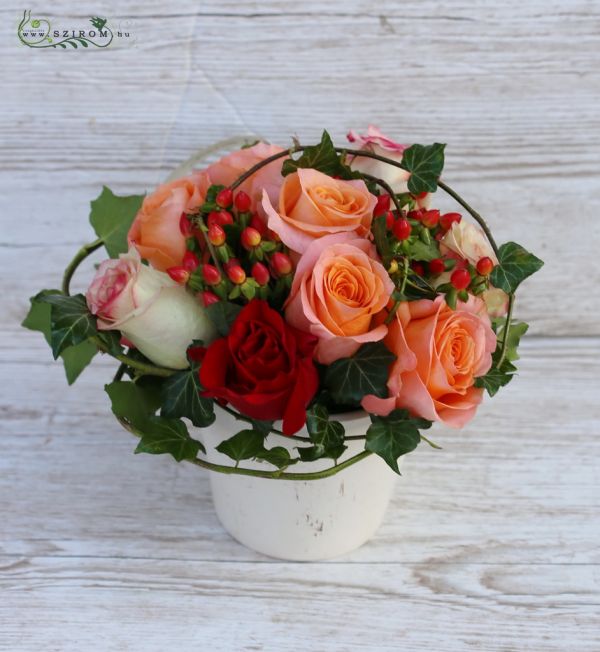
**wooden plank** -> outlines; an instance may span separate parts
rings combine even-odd
[[[209,648],[216,651],[247,650],[313,650],[355,651],[362,650],[437,650],[444,652],[463,650],[554,652],[593,652],[597,651],[598,570],[597,566],[471,564],[363,564],[359,563],[299,564],[272,563],[256,564],[145,559],[110,559],[81,557],[0,559],[0,586],[6,599],[0,602],[0,650],[64,652],[99,649],[107,652],[140,649],[150,652],[172,649],[185,651]]]

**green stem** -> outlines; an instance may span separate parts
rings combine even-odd
[[[402,216],[402,207],[396,195],[390,185],[382,179],[376,177],[365,173],[361,173],[361,176],[381,186],[388,194],[392,200],[400,216]]]
[[[409,273],[408,268],[409,263],[408,258],[404,257],[403,260],[403,276],[401,285],[400,290],[400,294],[403,295],[405,291]],[[394,303],[390,311],[385,320],[385,324],[389,324],[393,319],[402,301],[402,298],[398,298]]]
[[[70,282],[76,270],[83,260],[84,260],[92,253],[98,249],[104,244],[102,239],[100,238],[93,242],[82,246],[75,256],[65,269],[62,282],[62,293],[68,296],[69,292]]]

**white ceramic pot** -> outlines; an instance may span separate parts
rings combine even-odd
[[[372,455],[330,477],[307,481],[272,479],[209,472],[215,510],[222,525],[236,540],[249,548],[272,557],[288,560],[318,560],[332,558],[356,549],[372,537],[382,522],[398,476],[378,456]],[[232,460],[216,451],[215,446],[244,428],[245,424],[217,407],[217,419],[213,426],[200,431],[207,450],[207,460],[231,466]],[[364,435],[370,422],[364,411],[334,417],[344,424],[347,436]],[[300,462],[287,468],[288,472],[313,472],[328,468],[333,464],[332,460],[319,460],[311,463]],[[271,434],[266,441],[267,447],[283,446],[293,453],[296,446],[309,444]],[[346,442],[349,447],[339,461],[347,459],[364,450],[364,440]],[[253,469],[272,470],[276,468],[265,462],[243,461],[240,466]],[[305,429],[298,435],[307,436]]]

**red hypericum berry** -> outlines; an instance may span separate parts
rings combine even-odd
[[[190,238],[193,234],[193,228],[191,223],[186,213],[182,213],[180,219],[179,223],[180,233],[186,238]]]
[[[186,252],[183,258],[182,265],[187,271],[192,272],[199,266],[200,262],[199,258],[191,251],[186,251]]]
[[[260,244],[261,240],[261,236],[258,230],[257,230],[252,227],[247,227],[242,231],[240,240],[243,247],[248,250],[252,250]]]
[[[238,265],[228,267],[227,272],[228,277],[234,284],[239,285],[243,284],[246,280],[246,274],[242,267]]]
[[[436,209],[424,211],[421,218],[421,222],[428,228],[434,228],[438,224],[440,217],[440,212]]]
[[[444,262],[441,258],[437,258],[430,261],[428,265],[429,272],[434,275],[439,275],[445,271],[445,266]]]
[[[210,291],[203,291],[197,294],[205,308],[211,305],[220,301],[219,297]]]
[[[225,188],[219,192],[216,197],[216,204],[222,208],[227,208],[232,205],[233,197],[233,191],[229,188]]]
[[[226,272],[230,267],[241,266],[241,261],[237,258],[231,258],[224,264],[224,268]]]
[[[494,263],[491,258],[486,256],[479,259],[476,266],[477,273],[483,276],[488,276],[494,268]]]
[[[229,224],[233,224],[234,220],[230,212],[225,210],[219,211],[211,211],[208,216],[207,223],[208,229],[215,224],[222,226]]]
[[[187,350],[187,356],[189,360],[198,363],[202,363],[206,354],[207,348],[203,346],[190,346]]]
[[[204,280],[208,285],[213,286],[219,284],[221,281],[221,275],[219,271],[216,267],[211,264],[204,264],[202,267],[202,276]]]
[[[208,239],[211,244],[215,246],[220,246],[224,244],[226,239],[226,235],[225,232],[221,226],[217,224],[214,224],[208,228]]]
[[[456,269],[452,274],[450,280],[453,287],[458,290],[462,290],[467,289],[471,282],[471,276],[467,269]]]
[[[169,276],[175,281],[180,284],[186,284],[189,279],[190,275],[189,271],[182,266],[175,266],[167,269],[166,271]]]
[[[417,200],[421,200],[425,198],[427,195],[428,194],[427,191],[424,191],[416,195],[413,195],[413,198]]]
[[[377,202],[374,209],[374,215],[376,216],[381,215],[389,211],[391,199],[390,195],[386,194],[378,195]]]
[[[395,217],[392,211],[388,211],[386,214],[386,228],[391,231],[393,227],[395,222]]]
[[[270,261],[273,270],[278,277],[286,276],[292,272],[293,266],[290,258],[285,254],[281,252],[275,252],[271,258]]]
[[[414,262],[410,265],[414,273],[420,276],[424,276],[425,274],[425,268],[422,262]]]
[[[256,262],[253,266],[251,272],[254,279],[259,285],[264,286],[269,282],[270,276],[269,272],[267,268],[264,264],[260,262]]]
[[[253,214],[249,222],[249,226],[258,231],[261,236],[266,236],[268,229],[265,223],[257,214]]]
[[[446,213],[440,217],[440,225],[443,230],[447,231],[451,228],[454,223],[460,223],[463,217],[458,213]]]
[[[423,215],[425,211],[422,209],[416,209],[418,210],[413,210],[408,212],[407,217],[414,220],[419,221],[421,220]]]
[[[239,191],[236,195],[234,201],[236,209],[240,212],[246,212],[250,209],[251,203],[251,199],[249,195],[243,191]]]
[[[409,238],[411,231],[411,226],[407,219],[401,218],[394,223],[393,228],[393,233],[398,240],[403,241]]]

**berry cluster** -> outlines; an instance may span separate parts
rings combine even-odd
[[[167,272],[176,282],[187,285],[206,307],[221,300],[241,300],[246,302],[256,297],[269,300],[274,306],[282,302],[291,285],[293,266],[287,251],[277,236],[269,230],[259,216],[251,211],[251,198],[243,191],[238,191],[235,195],[231,189],[220,186],[211,186],[204,203],[195,214],[182,214],[180,220],[180,230],[186,238],[187,250],[181,265],[169,268]]]

